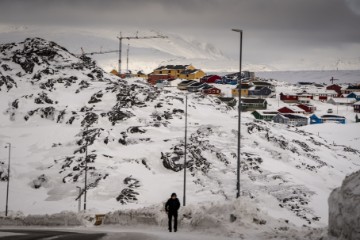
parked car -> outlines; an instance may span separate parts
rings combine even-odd
[[[186,90],[188,86],[192,85],[193,84],[197,83],[196,81],[190,80],[185,80],[178,84],[177,88],[180,90]]]
[[[201,90],[203,86],[204,88],[205,84],[206,83],[197,82],[196,83],[189,85],[186,89],[190,92],[197,92]]]
[[[327,113],[333,113],[333,108],[332,110],[331,108],[327,110]]]

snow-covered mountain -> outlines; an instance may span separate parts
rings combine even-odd
[[[10,199],[10,209],[31,213],[47,213],[77,209],[77,186],[84,187],[85,153],[87,148],[88,180],[88,208],[103,212],[147,206],[155,204],[160,205],[172,192],[176,192],[182,200],[184,141],[184,93],[174,89],[158,90],[137,79],[122,80],[108,74],[87,57],[78,58],[60,45],[38,38],[28,38],[24,42],[0,44],[0,146],[10,141],[13,145]],[[244,113],[242,118],[241,179],[242,199],[259,215],[266,215],[284,224],[323,226],[327,223],[327,199],[332,189],[339,186],[344,176],[359,169],[358,162],[360,151],[356,147],[359,139],[355,140],[352,146],[330,142],[317,133],[320,127],[315,130],[288,127],[271,123],[255,121],[249,113]],[[187,187],[189,204],[227,202],[235,197],[237,137],[237,111],[215,98],[192,93],[189,97],[188,112],[188,145],[187,160],[188,178]],[[7,151],[1,150],[0,155],[0,191],[5,193],[7,177]],[[347,125],[333,127],[347,133],[354,134],[353,122]],[[277,104],[277,99],[269,100],[269,106]],[[4,205],[5,198],[0,198],[0,206]]]
[[[139,70],[143,70],[148,73],[160,65],[171,64],[191,64],[208,72],[231,72],[238,71],[238,59],[232,59],[226,56],[215,46],[209,43],[204,42],[200,42],[193,38],[180,36],[174,33],[161,33],[157,31],[141,31],[137,33],[127,31],[122,33],[123,36],[152,36],[160,34],[169,37],[165,39],[129,40],[124,40],[123,45],[122,58],[123,62],[122,67],[124,71],[126,68],[126,52],[130,42],[129,55],[129,69],[134,71]],[[111,50],[118,50],[119,44],[117,37],[119,33],[112,31],[95,32],[90,29],[63,29],[59,27],[55,29],[42,27],[42,28],[22,26],[23,27],[0,25],[0,42],[3,43],[17,41],[21,41],[27,37],[40,37],[54,41],[69,49],[71,52],[81,54],[81,46],[85,52],[95,52]],[[97,61],[98,65],[107,71],[118,68],[118,53],[102,54],[90,56]],[[274,68],[264,64],[253,64],[245,62],[242,68],[254,71],[262,71],[277,70]]]

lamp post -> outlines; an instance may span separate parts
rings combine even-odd
[[[78,211],[80,214],[81,208],[81,189],[82,191],[81,187],[77,186],[75,187],[79,189],[78,204]]]
[[[240,156],[241,152],[240,148],[241,140],[241,81],[242,61],[242,41],[243,31],[239,29],[232,29],[232,31],[237,32],[240,34],[240,42],[239,61],[239,66],[238,85],[238,134],[237,157],[237,184],[236,182],[237,191],[236,198],[240,198],[240,169],[241,165]]]
[[[186,166],[187,160],[186,162],[187,152],[187,104],[188,106],[187,102],[188,98],[187,94],[185,94],[185,131],[184,148],[184,166],[183,164],[184,172],[184,180],[183,197],[183,206],[187,205],[186,204]]]
[[[11,155],[11,143],[7,143],[7,147],[6,145],[5,148],[8,148],[9,152],[8,150],[8,179],[7,184],[6,201],[6,205],[5,216],[9,215],[8,214],[8,203],[9,191],[10,175],[10,171]]]
[[[87,197],[87,172],[88,168],[87,166],[88,150],[88,140],[86,137],[85,153],[85,173],[84,194],[84,212],[86,211]],[[87,126],[86,128],[86,132],[88,130]]]

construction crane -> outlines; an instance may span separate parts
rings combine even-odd
[[[118,73],[121,74],[122,70],[122,40],[125,39],[129,40],[144,39],[150,39],[159,38],[164,39],[169,37],[160,34],[153,36],[138,36],[138,31],[135,36],[129,36],[125,37],[121,35],[123,34],[120,32],[120,36],[118,37],[119,41],[119,56],[118,69]]]
[[[340,79],[336,79],[333,77],[331,77],[330,81],[333,85],[334,83],[334,81],[338,81]]]

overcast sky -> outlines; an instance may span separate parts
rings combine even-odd
[[[154,0],[139,0],[97,1],[93,0],[75,1],[42,1],[38,0],[16,1],[0,0],[0,23],[8,25],[41,25],[49,27],[90,28],[94,31],[101,30],[112,30],[117,31],[124,30],[133,31],[145,29],[154,29],[165,32],[171,32],[196,38],[198,40],[212,43],[227,55],[233,57],[238,56],[238,35],[229,29],[233,28],[239,28],[244,30],[244,61],[273,65],[279,68],[286,67],[289,62],[295,64],[302,61],[317,62],[339,59],[360,59],[360,0]]]

